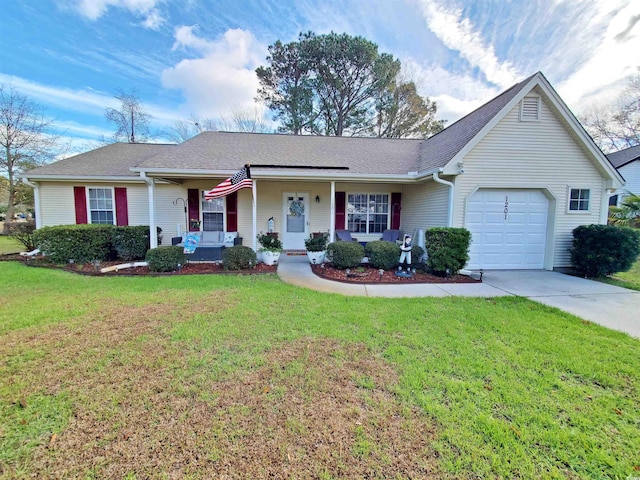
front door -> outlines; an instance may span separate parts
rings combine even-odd
[[[283,194],[283,217],[284,221],[283,236],[283,248],[289,250],[305,250],[304,240],[309,237],[309,193],[287,192]]]

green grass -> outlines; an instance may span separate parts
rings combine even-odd
[[[635,262],[635,263],[630,270],[626,272],[622,272],[615,274],[610,277],[600,280],[606,283],[640,291],[640,259]]]
[[[386,299],[330,295],[287,286],[273,276],[223,276],[94,278],[6,263],[0,264],[3,291],[0,302],[0,418],[0,477],[27,476],[40,472],[61,453],[46,448],[55,432],[63,438],[77,411],[89,411],[112,429],[101,437],[100,449],[122,436],[136,433],[126,420],[126,410],[137,403],[159,424],[166,408],[180,410],[183,399],[222,409],[219,382],[250,377],[257,372],[271,368],[272,410],[289,399],[289,382],[306,382],[301,397],[312,397],[328,385],[323,368],[313,368],[307,354],[281,365],[272,356],[295,342],[330,339],[340,345],[331,356],[334,365],[348,365],[348,354],[358,345],[364,345],[368,356],[388,364],[398,377],[390,388],[397,402],[417,411],[403,420],[410,430],[418,415],[434,424],[436,436],[424,453],[437,461],[437,477],[466,478],[625,478],[637,476],[640,468],[640,341],[522,298],[475,299],[457,298]],[[230,417],[227,426],[210,431],[198,453],[216,463],[226,456],[214,439],[231,437],[236,449],[250,440],[253,429],[234,422],[251,415],[252,406],[238,406],[224,410],[217,421]],[[377,441],[368,423],[350,425],[352,443],[344,451],[363,463],[384,456],[384,445]],[[366,400],[381,387],[370,371],[353,371],[345,377]],[[287,418],[284,430],[299,438],[314,434],[302,416]],[[120,310],[128,315],[124,322],[93,339],[91,332],[109,323]],[[103,464],[80,466],[73,476],[98,478]],[[322,478],[342,478],[339,468],[328,464],[316,472]],[[51,384],[50,373],[85,379],[88,384],[77,386],[72,380]],[[151,316],[159,321],[158,329],[135,330],[132,326]],[[105,338],[129,327],[119,342],[109,343]],[[126,470],[131,478],[147,478],[143,471]],[[132,367],[128,377],[116,377],[119,370]],[[168,382],[163,388],[153,387],[161,376]],[[374,401],[367,408],[388,408]],[[160,397],[171,407],[158,408]],[[258,382],[259,395],[269,390]],[[194,469],[192,478],[207,477]],[[148,385],[151,393],[135,393]],[[137,378],[137,371],[155,373]]]
[[[0,255],[3,255],[13,253],[17,253],[24,250],[24,246],[12,238],[7,236],[0,235]]]

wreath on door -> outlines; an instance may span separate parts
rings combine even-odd
[[[290,204],[289,209],[290,215],[295,216],[302,216],[304,213],[304,204],[302,201],[298,200],[293,200]]]

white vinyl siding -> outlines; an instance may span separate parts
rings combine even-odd
[[[553,250],[547,252],[549,261],[545,263],[545,268],[570,266],[569,250],[572,240],[572,229],[583,224],[600,223],[600,208],[606,184],[598,170],[543,100],[540,106],[540,122],[520,122],[520,105],[515,106],[464,158],[464,174],[457,176],[455,180],[454,226],[464,227],[465,215],[465,204],[471,194],[479,188],[535,188],[546,192],[550,202],[550,213],[548,245],[553,244]],[[590,188],[591,211],[582,215],[569,214],[567,210],[569,187]]]
[[[619,172],[625,179],[626,183],[619,191],[622,197],[630,193],[637,195],[640,195],[640,160],[636,160],[619,168]]]
[[[448,222],[449,196],[449,187],[432,181],[428,181],[417,185],[403,185],[401,220],[401,230],[407,233],[411,233],[418,229],[426,230],[433,227],[446,227]]]
[[[76,223],[75,212],[74,186],[79,184],[65,183],[43,182],[40,185],[41,215],[41,226],[67,225]]]

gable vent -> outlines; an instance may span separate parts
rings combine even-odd
[[[531,96],[529,97],[524,97],[521,103],[520,118],[521,121],[538,121],[540,112],[540,96]]]

